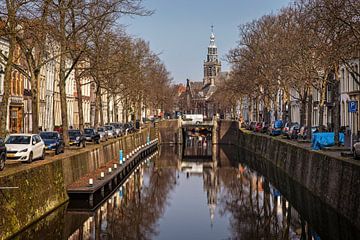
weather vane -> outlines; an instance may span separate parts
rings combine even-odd
[[[211,30],[213,33],[214,26],[215,25],[211,25]]]

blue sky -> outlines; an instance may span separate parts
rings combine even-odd
[[[235,47],[238,39],[238,27],[239,25],[260,17],[265,14],[278,11],[281,8],[288,5],[293,0],[186,0],[143,0],[146,8],[156,10],[152,16],[144,17],[125,17],[119,21],[123,24],[127,25],[127,32],[134,37],[140,37],[150,42],[151,49],[157,53],[161,53],[160,57],[163,61],[170,72],[176,83],[185,83],[187,78],[194,80],[202,81],[203,75],[203,62],[206,57],[208,44],[211,31],[211,25],[214,25],[214,31],[219,55],[222,62],[222,70],[228,70],[229,66],[224,59],[226,54],[231,48]]]

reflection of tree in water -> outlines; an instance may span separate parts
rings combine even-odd
[[[287,239],[291,238],[290,233],[290,221],[292,217],[291,206],[287,205],[286,200],[279,197],[275,197],[270,194],[270,183],[260,176],[241,166],[237,169],[229,168],[221,168],[219,175],[224,186],[220,198],[220,214],[224,215],[228,213],[231,215],[229,220],[230,226],[230,230],[234,239]]]
[[[163,215],[166,205],[167,197],[169,193],[173,188],[175,183],[175,169],[157,169],[153,164],[147,171],[149,175],[149,180],[146,186],[142,186],[142,174],[136,173],[132,179],[127,184],[121,204],[115,208],[109,209],[107,212],[107,227],[102,239],[149,239],[158,234],[157,229],[157,220]]]

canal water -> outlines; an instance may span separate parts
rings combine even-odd
[[[72,240],[89,239],[162,239],[166,240],[191,239],[360,239],[359,230],[353,227],[347,221],[323,204],[303,188],[292,181],[285,175],[261,159],[246,151],[229,146],[222,147],[210,145],[210,139],[194,137],[188,139],[184,147],[178,146],[161,146],[155,155],[143,163],[119,189],[95,209],[81,209],[79,204],[68,203],[64,205],[18,235],[15,239],[68,239]]]

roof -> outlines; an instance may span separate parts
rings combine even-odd
[[[9,136],[32,136],[37,135],[39,134],[35,134],[21,133],[17,133],[13,134],[9,134]]]

